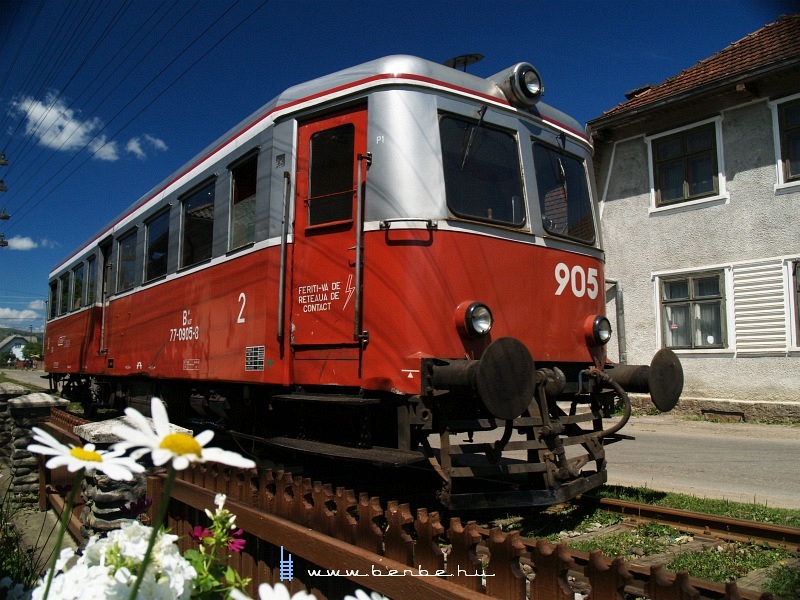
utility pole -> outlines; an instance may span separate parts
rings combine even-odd
[[[3,150],[0,154],[0,166],[8,166],[8,161],[6,155]],[[9,220],[10,216],[6,213],[5,206],[0,211],[0,221],[5,221]],[[8,241],[6,241],[3,233],[0,233],[0,247],[4,247],[8,246]],[[0,192],[6,192],[8,188],[4,183],[2,178],[0,180]]]

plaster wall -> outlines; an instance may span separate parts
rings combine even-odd
[[[620,281],[624,296],[627,360],[628,364],[647,364],[658,349],[658,301],[653,274],[664,271],[681,270],[689,271],[752,260],[800,254],[800,189],[775,193],[776,171],[772,115],[768,102],[761,101],[724,111],[721,119],[723,175],[728,199],[661,212],[652,212],[647,144],[644,135],[617,142],[613,152],[605,152],[606,161],[600,168],[598,189],[606,191],[602,208],[602,226],[607,259],[606,277]],[[800,362],[800,350],[791,346],[779,352],[744,355],[736,350],[734,336],[729,332],[728,348],[718,351],[678,351],[685,373],[684,396],[782,402],[800,400],[800,384],[796,376]],[[732,298],[727,296],[726,311],[734,311]],[[616,304],[609,297],[608,313],[612,316]],[[612,358],[618,349],[615,343],[610,349]]]

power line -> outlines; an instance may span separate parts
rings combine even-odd
[[[259,11],[268,4],[270,0],[264,0],[252,11],[244,17],[224,34],[221,38],[176,77],[171,82],[113,134],[109,137],[109,141],[114,139],[118,134],[126,128],[185,75],[204,59],[224,41]],[[238,4],[238,0],[209,25],[156,75],[143,87],[141,91],[125,104],[105,126],[97,132],[95,138],[106,130],[108,126],[166,71],[171,66],[193,46],[216,24]],[[16,215],[14,223],[10,229],[19,222],[60,187],[101,149],[98,148],[73,169],[51,189],[21,214]],[[77,157],[77,153],[34,192],[29,200],[23,203],[23,207],[56,178]],[[88,148],[87,143],[81,150]]]

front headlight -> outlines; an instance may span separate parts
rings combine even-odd
[[[456,325],[459,332],[462,336],[474,338],[483,336],[489,333],[493,325],[493,317],[491,311],[487,305],[479,302],[466,302],[459,305],[456,311]]]
[[[528,109],[535,105],[541,98],[544,92],[544,87],[539,73],[531,64],[523,62],[516,64],[501,72],[489,77],[501,90],[512,105],[518,108]]]
[[[584,327],[585,335],[588,344],[592,346],[599,346],[607,344],[610,340],[612,336],[612,328],[608,319],[602,315],[591,316],[586,319]]]

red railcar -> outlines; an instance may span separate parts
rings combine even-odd
[[[669,410],[677,401],[683,381],[679,361],[663,350],[650,367],[608,366],[604,349],[612,333],[605,315],[604,272],[588,137],[576,122],[540,101],[542,86],[535,68],[524,62],[486,79],[412,57],[394,55],[289,88],[135,203],[130,210],[54,270],[50,279],[50,311],[46,337],[46,367],[65,394],[88,405],[131,403],[143,405],[155,394],[170,404],[171,415],[203,414],[233,434],[295,451],[387,465],[427,464],[441,479],[440,499],[450,506],[542,505],[558,502],[600,485],[606,478],[603,445],[621,426],[603,429],[603,418],[616,402],[630,409],[625,389],[651,392],[658,406]],[[471,441],[495,431],[492,441]]]

